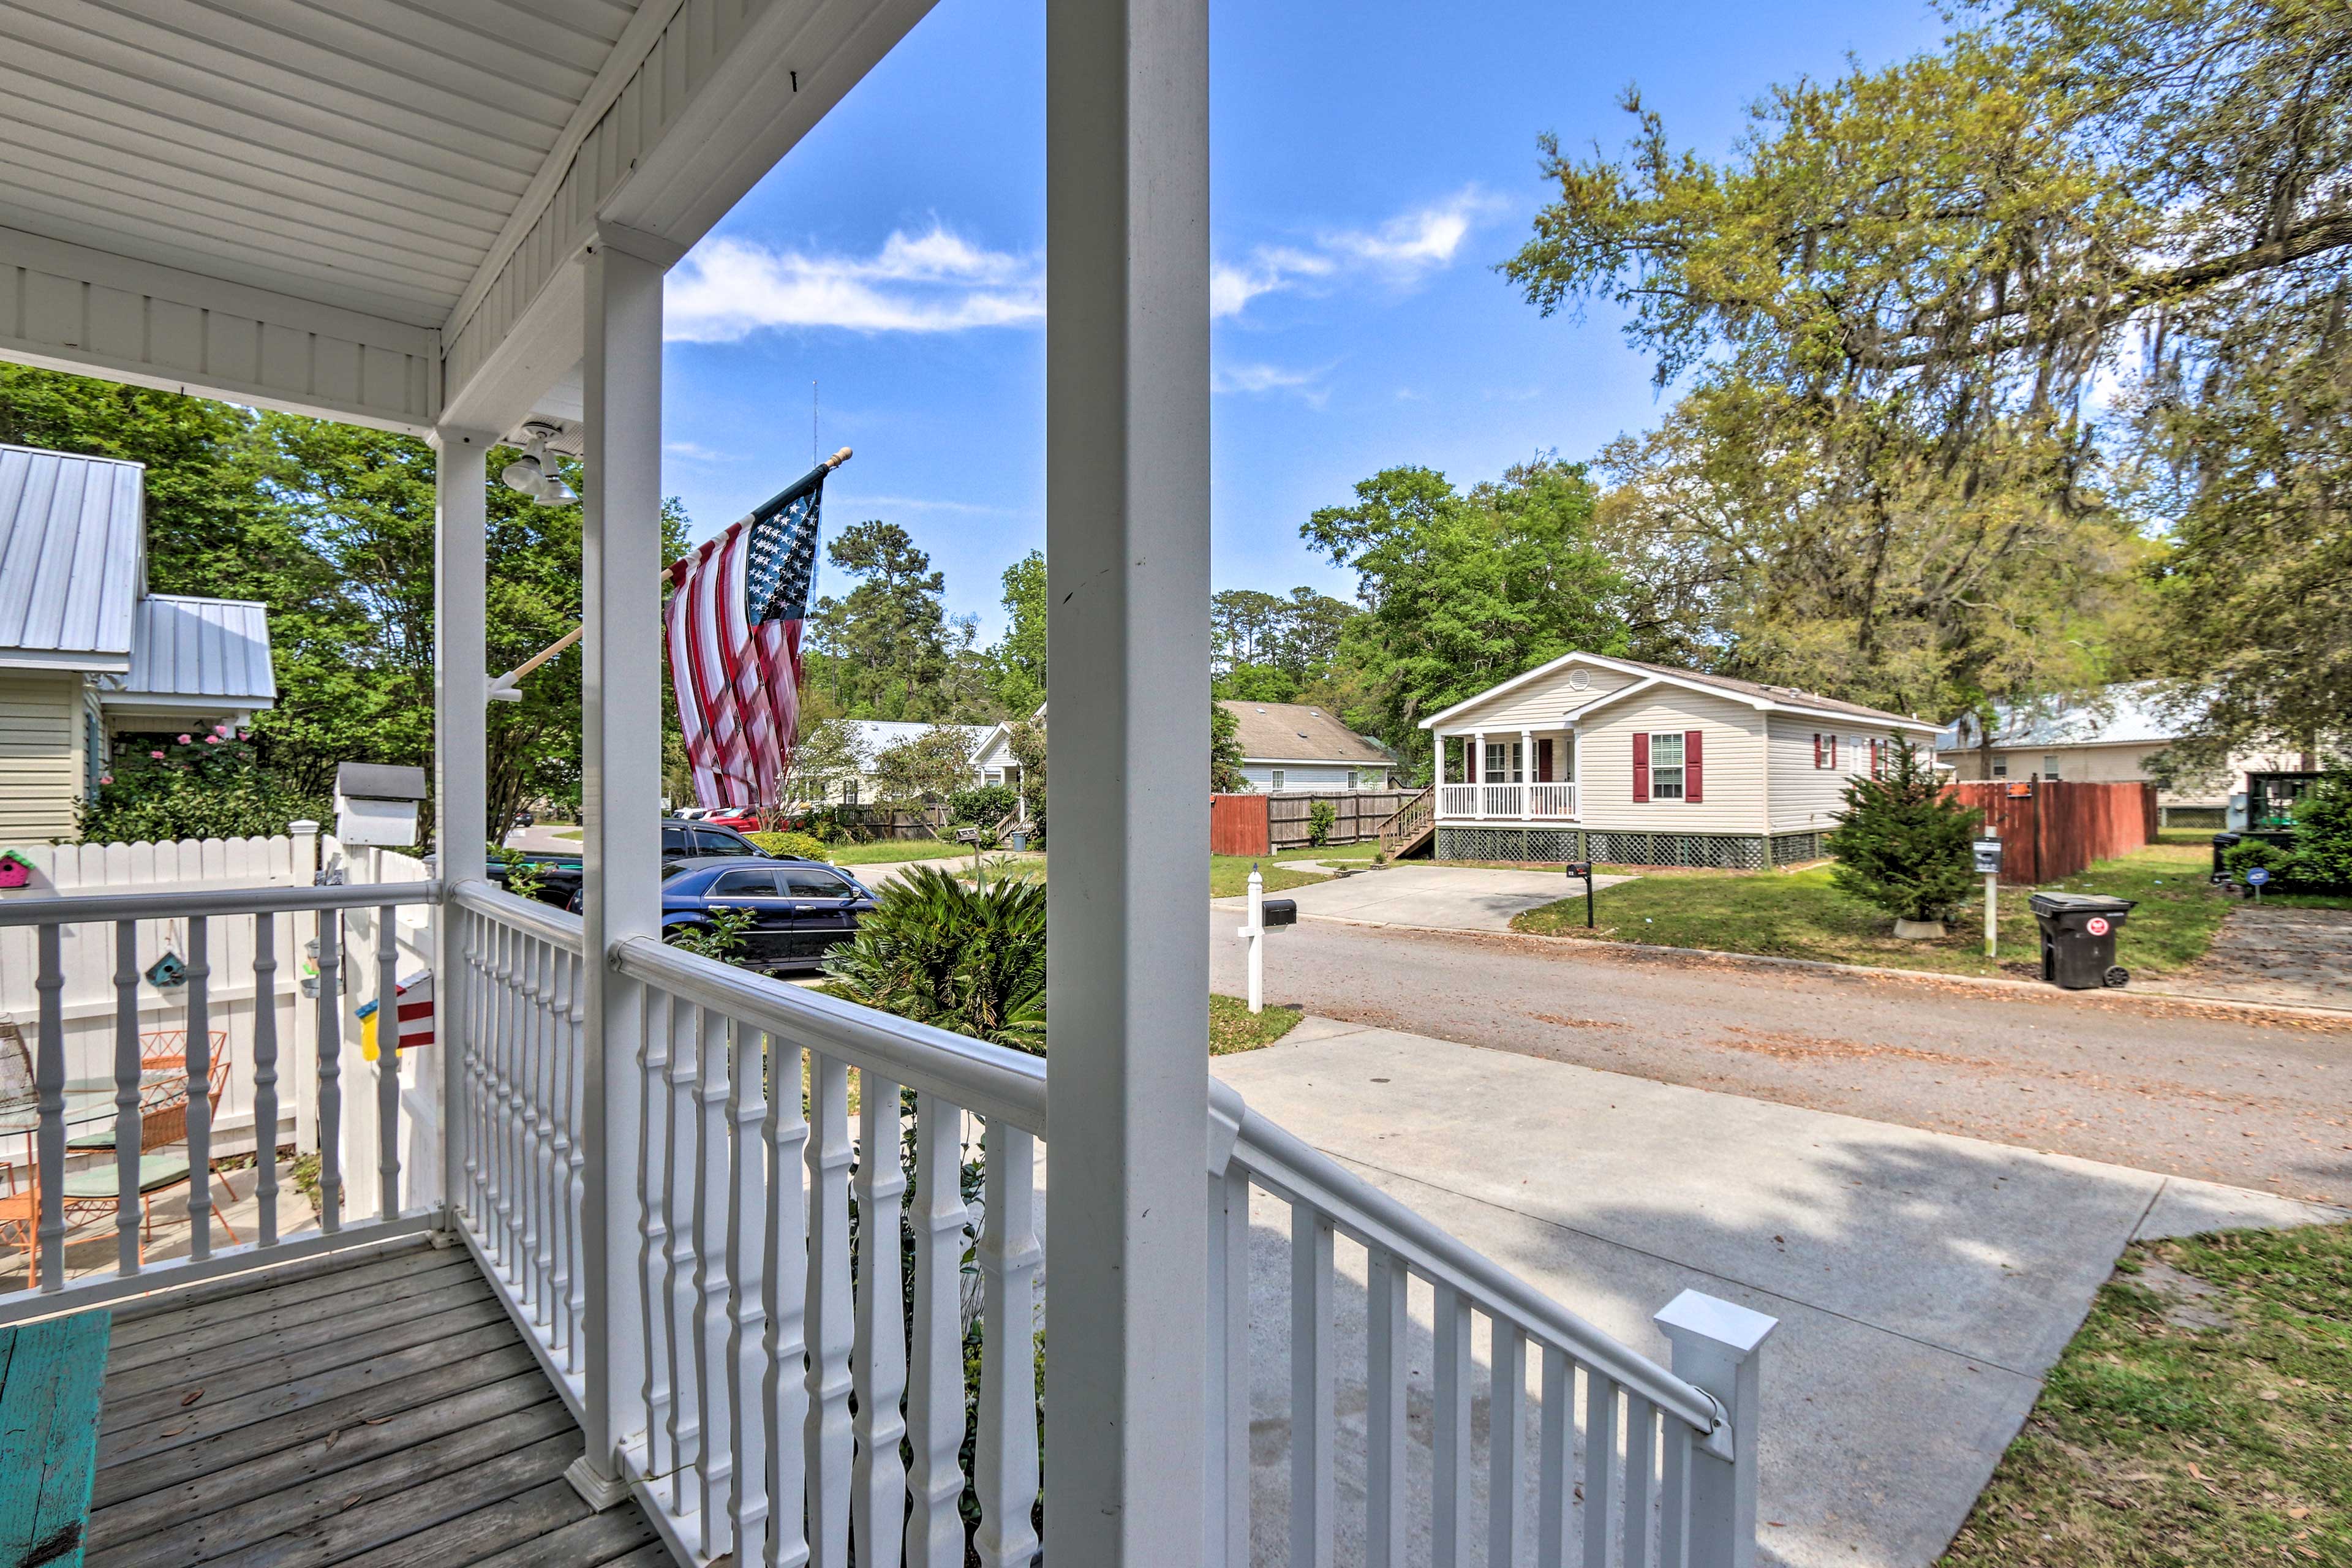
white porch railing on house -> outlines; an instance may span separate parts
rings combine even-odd
[[[426,881],[326,887],[282,887],[10,899],[0,902],[0,928],[28,928],[34,936],[37,997],[32,1101],[13,1107],[10,1149],[0,1152],[31,1226],[34,1286],[0,1298],[0,1323],[57,1310],[60,1296],[95,1302],[342,1245],[351,1233],[426,1228],[436,1211],[405,1212],[400,1154],[401,1080],[395,1052],[382,1051],[371,1082],[344,1084],[342,911],[375,910],[373,952],[348,955],[376,969],[376,992],[391,994],[401,962],[396,910],[437,901],[438,885]],[[290,914],[318,913],[317,994],[300,1004],[316,1009],[317,1128],[320,1158],[316,1230],[282,1226],[274,1138],[255,1164],[256,1237],[217,1247],[213,1234],[213,1096],[208,1087],[219,1082],[211,1005],[215,982],[234,994],[272,995],[280,964],[296,964]],[[112,1069],[103,1079],[69,1080],[64,1007],[66,933],[109,928],[116,953]],[[183,1101],[188,1179],[184,1201],[190,1228],[187,1258],[152,1262],[142,1258],[142,1138],[148,1119],[171,1119]],[[149,1046],[138,922],[184,921],[187,949],[182,1027],[164,1056]],[[249,1022],[255,1126],[278,1127],[281,1083],[292,1065],[283,1058],[276,1008],[258,1007]],[[115,1265],[68,1278],[66,1215],[102,1214],[110,1205]],[[343,1169],[345,1116],[373,1117],[378,1166],[372,1173]],[[217,946],[238,955],[240,973],[216,972],[211,959]],[[177,1193],[157,1202],[181,1206]]]
[[[643,1022],[643,1049],[598,1082],[583,1026],[588,964],[579,919],[469,881],[443,904],[444,991],[457,1027],[439,1037],[450,1205],[403,1211],[398,1066],[383,1052],[369,1099],[349,1106],[338,1071],[321,1058],[320,1127],[372,1103],[383,1159],[359,1203],[327,1142],[319,1237],[210,1247],[201,1094],[190,1098],[192,1259],[141,1268],[134,1173],[124,1174],[116,1270],[67,1279],[56,1205],[43,1208],[41,1289],[0,1300],[0,1320],[436,1224],[457,1230],[583,1425],[601,1366],[622,1471],[681,1562],[934,1567],[1029,1568],[1040,1552],[1038,1145],[1047,1124],[1045,1060],[853,1006],[635,937],[604,955]],[[1686,1293],[1658,1318],[1676,1346],[1674,1371],[1635,1353],[1215,1088],[1205,1141],[1209,1358],[1202,1377],[1209,1436],[1204,1561],[1244,1568],[1253,1538],[1287,1541],[1290,1563],[1326,1566],[1360,1525],[1366,1563],[1401,1564],[1419,1474],[1435,1564],[1537,1563],[1550,1568],[1733,1568],[1753,1556],[1757,1344],[1771,1321]],[[250,916],[256,969],[278,963],[277,917],[435,898],[433,883],[36,900],[0,905],[0,922],[32,925],[53,953],[62,923],[184,915],[194,933],[190,1005],[202,1020],[208,930]],[[1252,1500],[1252,1318],[1274,1310],[1287,1323],[1287,1501]],[[57,1193],[67,1156],[59,1031],[45,1019],[40,1070],[42,1191]],[[1252,1194],[1286,1207],[1287,1302],[1251,1296]],[[1408,1458],[1408,1334],[1433,1331],[1429,1468]],[[135,1026],[124,1032],[114,1088],[119,1168],[135,1173],[142,1079]],[[1363,1470],[1345,1478],[1362,1514],[1341,1519],[1343,1380],[1368,1389]],[[1340,1248],[1360,1248],[1370,1289],[1367,1335],[1343,1334],[1335,1292]],[[592,1193],[607,1205],[626,1249],[593,1247]],[[322,948],[320,1009],[339,1008],[337,952]],[[630,1152],[605,1167],[587,1112],[601,1088],[606,1148]],[[276,1038],[258,1041],[261,1093],[276,1092]],[[1473,1342],[1482,1323],[1492,1349],[1482,1374]],[[202,1044],[181,1065],[202,1082]]]
[[[1447,784],[1440,786],[1439,811],[1440,819],[1467,821],[1571,820],[1578,816],[1579,800],[1577,783],[1497,783]]]

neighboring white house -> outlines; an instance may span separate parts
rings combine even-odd
[[[1590,654],[1571,652],[1423,721],[1438,748],[1436,853],[1440,858],[1531,860],[1593,859],[1611,863],[1752,868],[1819,858],[1823,837],[1842,814],[1843,790],[1853,776],[1880,765],[1895,739],[1930,744],[1938,727],[1921,720],[1799,690]]]
[[[1011,737],[1014,721],[1006,720],[987,730],[975,752],[974,764],[981,784],[1007,786],[1019,793],[1024,768],[1012,749]],[[1047,705],[1041,702],[1029,718],[1031,722],[1042,722],[1046,718]],[[1022,820],[1026,820],[1026,799],[1020,800],[1017,810]]]
[[[1242,770],[1252,791],[1326,793],[1387,789],[1397,763],[1393,755],[1377,741],[1355,732],[1321,707],[1301,704],[1222,700],[1217,705],[1237,720],[1236,739],[1243,751]]]
[[[2145,781],[2148,759],[2179,740],[2185,726],[2164,712],[2159,686],[2152,681],[2116,684],[2080,702],[1997,706],[1989,773],[1979,721],[1968,714],[1942,731],[1937,742],[1939,761],[1951,767],[1957,779],[2008,778],[2105,782]],[[2232,753],[2223,770],[2158,793],[2160,808],[2205,814],[2215,826],[2248,772],[2297,771],[2310,764],[2301,752],[2284,750]]]
[[[875,761],[883,752],[941,728],[957,731],[964,737],[969,753],[976,753],[994,731],[985,725],[936,725],[929,722],[856,720],[840,721],[848,729],[858,762],[857,772],[838,777],[802,782],[796,786],[802,797],[816,805],[856,805],[877,799],[874,784]]]
[[[96,789],[118,736],[198,731],[217,724],[242,725],[276,701],[266,611],[257,603],[147,594],[142,467],[137,463],[0,445],[0,847],[76,837],[74,806]]]

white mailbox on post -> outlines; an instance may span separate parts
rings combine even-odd
[[[404,847],[415,844],[418,809],[425,795],[425,775],[423,767],[345,763],[339,765],[336,788],[337,837],[345,847],[365,846]]]

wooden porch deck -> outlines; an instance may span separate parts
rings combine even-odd
[[[670,1568],[672,1559],[635,1500],[594,1515],[562,1474],[583,1449],[582,1433],[467,1252],[415,1240],[359,1249],[197,1287],[152,1308],[118,1310],[106,1370],[87,1568],[174,1568],[199,1563],[301,1568],[349,1563],[383,1568]]]

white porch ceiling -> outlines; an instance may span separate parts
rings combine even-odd
[[[580,354],[576,256],[601,230],[640,254],[676,257],[694,243],[927,12],[931,0],[0,0],[0,357],[421,433],[439,421],[506,432],[532,412],[577,416],[577,392],[562,388]]]

